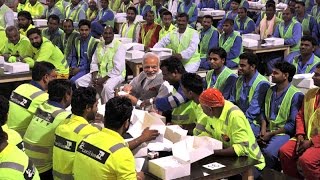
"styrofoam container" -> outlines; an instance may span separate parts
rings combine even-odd
[[[117,17],[116,19],[115,17],[115,22],[118,23],[125,23],[127,21],[126,17]]]
[[[126,51],[126,58],[127,60],[138,59],[142,59],[145,54],[145,52],[137,50],[129,50],[131,51]]]
[[[284,45],[284,39],[282,38],[270,37],[272,38],[268,38],[264,39],[268,45],[278,46],[279,45]]]
[[[122,37],[118,38],[115,39],[117,39],[123,43],[123,44],[132,43],[132,38],[129,38]]]
[[[130,50],[135,50],[144,51],[144,45],[139,43],[126,43],[128,44],[124,44],[124,48],[125,47],[127,51]]]
[[[35,19],[33,20],[35,27],[38,27],[47,26],[47,20],[45,19]]]
[[[166,48],[150,48],[150,51],[156,54],[160,57],[160,60],[163,60],[171,56],[172,54],[172,49]]]
[[[242,38],[252,39],[256,40],[260,40],[260,35],[259,34],[247,33],[249,34],[244,34],[243,33]]]
[[[297,74],[293,76],[292,84],[297,87],[300,88],[305,88],[309,89],[314,87],[314,82],[312,78],[313,74],[307,73],[309,74]]]
[[[258,45],[258,41],[253,39],[243,38],[242,41],[242,45],[245,47],[249,47],[247,48],[252,47],[257,47]]]
[[[144,22],[145,20],[144,21],[143,16],[139,15],[136,15],[135,21],[140,22]]]
[[[26,63],[19,62],[11,63],[6,63],[5,61],[4,66],[4,71],[6,71],[12,73],[28,72],[30,69],[28,64]]]
[[[212,12],[212,16],[224,16],[226,12],[223,10],[215,10]]]
[[[148,171],[154,175],[162,179],[167,180],[179,178],[186,176],[189,176],[191,171],[191,164],[186,162],[184,162],[172,156],[168,156],[166,157],[160,158],[152,160],[149,160],[148,165]]]

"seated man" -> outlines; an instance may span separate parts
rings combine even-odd
[[[144,17],[145,17],[147,12],[150,10],[151,10],[151,5],[147,3],[146,4],[146,0],[139,0],[139,4],[137,5],[137,9],[138,15],[140,15]]]
[[[32,80],[30,83],[26,83],[19,86],[12,92],[9,103],[8,122],[7,120],[8,127],[16,131],[23,137],[28,126],[33,116],[36,111],[37,107],[48,99],[48,95],[46,91],[48,87],[48,83],[52,80],[56,78],[57,75],[55,71],[55,67],[51,63],[45,62],[39,62],[35,64],[32,70]]]
[[[114,39],[114,35],[113,28],[107,25],[104,30],[103,37],[104,41],[99,42],[95,51],[92,57],[92,61],[90,67],[90,73],[85,75],[80,78],[75,82],[77,87],[87,87],[91,85],[97,88],[101,91],[101,101],[103,105],[110,99],[114,97],[114,90],[116,86],[123,82],[126,74],[125,67],[125,57],[126,49],[118,39]]]
[[[230,101],[235,103],[244,113],[249,122],[250,125],[255,136],[258,137],[260,132],[259,120],[258,118],[261,113],[262,108],[264,101],[265,96],[267,91],[270,86],[268,80],[257,71],[258,59],[256,55],[251,53],[244,53],[240,55],[240,60],[238,73],[240,76],[236,82],[236,86],[233,91],[231,96]]]
[[[24,144],[21,137],[19,133],[12,129],[8,128],[8,125],[6,124],[7,118],[8,120],[9,102],[4,96],[0,95],[0,128],[2,128],[5,133],[7,133],[7,142],[17,147],[23,151],[24,151]]]
[[[44,37],[51,41],[53,45],[57,46],[62,52],[63,50],[63,43],[61,37],[63,33],[63,29],[62,31],[59,27],[60,22],[60,18],[56,15],[54,14],[49,16],[47,24],[49,26],[46,28],[42,29],[42,33],[43,37]]]
[[[109,26],[114,27],[114,14],[112,10],[108,8],[109,1],[107,0],[100,0],[101,9],[100,9],[96,18],[92,23],[91,25],[92,29],[92,36],[99,39],[103,33],[104,32],[104,28],[105,26]]]
[[[284,44],[286,45],[290,45],[290,51],[289,55],[286,56],[285,59],[287,61],[299,54],[300,38],[301,40],[302,34],[302,27],[300,23],[292,19],[295,12],[295,10],[290,8],[288,8],[283,11],[283,17],[282,15],[283,20],[284,21],[279,24],[278,24],[273,35],[274,37],[283,38],[284,40]]]
[[[216,28],[211,24],[213,24],[213,20],[212,16],[208,15],[207,15],[203,17],[202,24],[203,29],[200,32],[200,36],[199,51],[201,60],[200,67],[201,68],[207,70],[211,69],[210,68],[210,65],[207,60],[208,51],[213,48],[214,48],[218,47],[219,37],[219,33]]]
[[[201,0],[197,7],[201,10],[203,8],[210,8],[215,9],[215,4],[216,2],[215,1],[207,0]]]
[[[33,28],[34,28],[33,22],[31,14],[27,11],[20,11],[17,16],[18,22],[19,31],[21,35],[27,36],[27,31]]]
[[[182,13],[186,13],[188,16],[188,23],[191,27],[195,28],[196,22],[197,22],[198,14],[197,4],[195,3],[191,0],[182,0],[178,5],[177,13],[179,14]]]
[[[10,62],[16,62],[18,58],[19,61],[22,60],[27,57],[32,57],[32,46],[28,38],[20,34],[17,28],[13,26],[10,26],[6,28],[5,32],[8,39],[7,44],[6,44],[4,49],[3,54],[5,61]]]
[[[315,18],[311,16],[311,15],[306,12],[305,2],[301,1],[297,1],[295,6],[295,10],[296,14],[293,18],[295,20],[301,23],[302,27],[303,35],[309,35],[315,37],[317,37],[317,24]]]
[[[241,34],[239,35],[251,33],[255,31],[255,24],[253,20],[249,17],[247,15],[247,9],[243,7],[240,7],[238,10],[238,15],[234,20],[234,30],[239,32]]]
[[[296,117],[296,127],[295,138],[291,139],[285,144],[280,148],[279,153],[280,160],[283,171],[283,173],[292,177],[299,179],[320,179],[320,166],[318,162],[320,161],[319,151],[320,139],[319,130],[320,126],[319,119],[320,121],[319,112],[319,105],[320,95],[319,91],[320,83],[320,65],[318,64],[316,68],[315,73],[313,77],[314,84],[317,88],[310,89],[305,95],[302,106],[299,111]],[[304,177],[300,176],[303,175]]]
[[[64,19],[64,9],[60,8],[57,4],[58,1],[63,1],[61,0],[47,0],[47,6],[49,7],[45,8],[45,9],[41,17],[43,19],[48,19],[50,15],[56,15],[60,18],[58,19]]]
[[[97,2],[94,0],[89,0],[88,4],[88,8],[86,12],[86,16],[89,21],[91,21],[95,20],[98,14],[99,9],[98,8]]]
[[[155,12],[154,13],[155,19],[155,23],[160,24],[161,24],[161,13],[165,10],[167,9],[161,4],[161,0],[153,0],[153,6],[151,7],[151,11]]]
[[[132,40],[132,42],[138,42],[141,28],[141,23],[137,21],[136,22],[137,9],[134,7],[129,7],[127,10],[127,17],[126,15],[127,22],[123,23],[121,27],[119,32],[121,37],[131,38]]]
[[[28,31],[27,36],[29,39],[32,45],[32,52],[34,56],[32,57],[33,58],[29,57],[22,59],[27,63],[28,63],[31,68],[34,66],[35,62],[44,61],[46,61],[51,63],[56,67],[57,75],[58,73],[57,78],[66,79],[68,79],[69,73],[69,67],[66,60],[65,59],[63,54],[59,48],[51,43],[51,41],[50,41],[41,35],[41,31],[37,28],[33,28]]]
[[[296,116],[301,106],[303,99],[304,95],[296,88],[290,83],[295,73],[295,67],[287,62],[279,62],[274,65],[274,69],[272,73],[272,82],[276,84],[276,85],[269,88],[266,95],[265,100],[264,110],[261,115],[261,130],[260,135],[259,144],[262,148],[262,151],[266,160],[266,167],[274,169],[278,169],[278,166],[280,166],[278,158],[278,154],[280,147],[286,143],[294,133],[295,121]]]
[[[36,167],[39,172],[41,179],[53,179],[52,172],[52,149],[54,145],[54,134],[56,127],[68,117],[72,114],[65,110],[71,103],[72,91],[71,83],[67,80],[59,79],[51,81],[48,85],[48,91],[49,99],[38,107],[29,125],[23,138],[26,150],[26,153],[34,163]]]
[[[70,80],[72,84],[74,84],[76,80],[88,73],[90,72],[90,66],[92,59],[92,57],[96,49],[97,45],[99,41],[90,35],[90,26],[91,24],[89,20],[84,19],[79,22],[78,26],[79,28],[80,36],[75,38],[74,43],[71,50],[70,56],[68,57],[68,61],[70,69]]]
[[[200,56],[198,52],[199,36],[198,32],[188,26],[188,16],[186,13],[182,13],[178,15],[177,21],[178,27],[177,31],[173,31],[171,32],[163,38],[156,44],[155,43],[154,48],[164,48],[169,46],[173,51],[173,56],[174,56],[181,61],[184,66],[184,67],[187,72],[191,72],[193,73],[197,71],[200,65]]]
[[[134,7],[134,5],[132,1],[130,0],[121,0],[120,8],[115,12],[122,13],[124,13],[128,11],[126,10],[130,7]]]
[[[159,40],[160,40],[165,37],[165,36],[171,32],[176,30],[177,29],[175,25],[173,23],[173,17],[171,12],[169,11],[164,11],[162,14],[162,27],[159,33]],[[168,48],[170,48],[169,46]]]
[[[159,31],[161,30],[161,26],[158,24],[154,22],[155,17],[155,13],[151,10],[147,12],[146,19],[146,24],[142,25],[140,32],[139,40],[138,42],[145,45],[146,49],[151,48],[158,42],[159,38]]]
[[[4,28],[8,27],[9,26],[13,26],[14,24],[14,16],[13,12],[5,3],[5,1],[0,1],[0,15],[1,17],[0,22],[0,26]]]
[[[319,16],[320,12],[320,0],[315,0],[316,4],[312,7],[310,15],[313,15],[311,16],[317,18]]]
[[[220,91],[214,88],[210,88],[201,93],[199,100],[204,113],[211,118],[207,122],[204,133],[203,131],[199,136],[208,136],[216,139],[223,142],[224,149],[220,150],[214,150],[214,156],[247,156],[260,162],[259,164],[255,165],[255,168],[253,169],[254,177],[258,178],[265,165],[265,160],[261,152],[259,147],[256,142],[256,139],[252,131],[249,123],[246,118],[244,114],[238,107],[234,105],[230,102],[224,99]]]
[[[219,47],[221,47],[227,52],[226,65],[227,67],[232,68],[236,68],[238,65],[239,61],[239,57],[243,50],[242,43],[242,38],[239,34],[239,33],[234,31],[233,29],[234,25],[234,21],[231,19],[227,19],[224,21],[223,28],[223,32],[219,38]]]
[[[317,45],[317,42],[315,38],[311,36],[304,36],[301,38],[300,51],[300,55],[295,56],[294,59],[288,61],[296,67],[296,74],[312,73],[314,72],[316,67],[320,62],[320,58],[313,53],[314,52]]]
[[[232,92],[235,87],[237,79],[238,76],[230,69],[226,66],[225,67],[227,54],[226,52],[223,48],[219,47],[218,48],[214,48],[209,50],[207,59],[212,69],[207,72],[206,79],[206,88],[214,87],[215,88],[222,92],[225,99],[229,99]]]
[[[28,0],[24,8],[24,12],[25,11],[31,12],[30,13],[33,18],[40,18],[43,13],[44,9],[44,6],[37,0]]]
[[[79,36],[79,32],[75,30],[74,31],[73,21],[70,19],[65,19],[62,24],[64,33],[63,33],[61,37],[63,44],[63,52],[66,59],[68,58],[70,53],[72,49],[72,46],[74,43],[75,38]],[[70,63],[69,61],[68,64]]]
[[[239,7],[243,7],[247,9],[249,9],[249,5],[248,1],[244,0],[240,0],[239,5]],[[225,6],[226,10],[231,10],[232,9],[231,5],[231,1],[229,0],[225,0],[228,2],[224,2],[227,4]],[[253,0],[255,1],[257,0]]]
[[[110,10],[111,9],[113,12],[117,12],[119,10],[120,6],[121,0],[111,0],[107,1],[110,2],[108,6]]]
[[[219,21],[217,28],[218,29],[221,34],[223,30],[223,25],[226,19],[229,19],[234,20],[238,15],[238,10],[240,3],[241,0],[231,0],[231,10],[229,11],[227,11],[222,20]]]
[[[67,19],[71,19],[73,22],[75,27],[76,26],[77,26],[79,21],[86,18],[85,10],[82,8],[82,4],[79,2],[82,0],[72,0],[70,4],[65,8],[65,18]]]
[[[163,77],[162,73],[160,69],[160,59],[155,53],[147,52],[143,58],[142,66],[143,70],[140,74],[131,81],[130,84],[124,86],[124,91],[129,92],[127,96],[131,101],[133,105],[139,108],[143,108],[147,106],[152,104],[154,98],[160,98],[169,95],[169,90],[164,83]]]

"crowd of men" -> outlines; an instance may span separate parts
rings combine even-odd
[[[135,162],[131,151],[141,144],[156,138],[160,134],[155,130],[145,129],[140,137],[126,143],[122,136],[128,131],[133,107],[157,112],[166,115],[168,122],[179,125],[195,136],[208,136],[223,142],[223,149],[214,151],[214,156],[247,156],[260,162],[255,166],[254,173],[255,178],[259,178],[264,168],[275,169],[295,178],[320,179],[320,129],[319,104],[320,90],[320,62],[318,50],[320,39],[320,1],[287,1],[288,7],[281,12],[276,12],[276,4],[272,0],[266,2],[265,11],[258,12],[252,20],[248,15],[248,2],[241,0],[202,0],[197,4],[191,0],[148,1],[142,0],[135,6],[130,0],[105,0],[95,1],[73,0],[69,2],[62,0],[48,0],[46,9],[38,0],[21,1],[9,7],[0,0],[0,47],[0,53],[7,62],[26,62],[32,70],[32,82],[19,85],[11,94],[9,100],[0,95],[0,179],[96,179],[143,179],[143,172],[135,172]],[[127,74],[125,61],[126,49],[123,43],[115,37],[114,21],[116,13],[126,13],[127,20],[118,30],[119,35],[144,45],[146,53],[143,58],[141,73],[123,87],[121,95],[116,90],[125,80]],[[241,34],[258,33],[262,40],[269,37],[283,37],[285,45],[290,45],[290,54],[285,57],[278,53],[257,55],[243,51]],[[291,83],[294,74],[314,73],[313,78],[315,87],[304,94]],[[227,13],[215,28],[212,16],[205,15],[197,26],[198,11],[204,8],[224,9]],[[160,62],[160,58],[155,53],[149,52],[150,48],[170,48],[173,52],[172,56]],[[33,26],[33,19],[46,18],[48,27],[41,30]],[[97,112],[99,100],[105,106],[105,113],[102,118]],[[199,68],[207,70],[205,80],[196,74]],[[18,26],[14,25],[13,12],[10,8],[17,11]],[[145,23],[137,21],[137,15],[143,16]],[[269,82],[265,75],[271,75],[272,82]],[[97,126],[96,121],[102,122],[103,127]],[[66,109],[71,105],[71,113]],[[263,64],[265,69],[261,71]]]

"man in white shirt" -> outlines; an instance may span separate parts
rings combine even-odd
[[[136,8],[134,7],[129,7],[127,10],[127,22],[122,25],[119,32],[122,38],[123,37],[131,38],[133,42],[138,42],[140,33],[141,26],[140,21],[139,23],[136,19],[137,12],[138,13]]]
[[[126,74],[125,67],[125,59],[126,49],[118,39],[114,39],[114,34],[112,26],[106,26],[102,35],[104,40],[98,43],[97,47],[93,55],[92,60],[90,67],[90,73],[87,74],[78,79],[75,83],[77,87],[85,87],[92,86],[96,87],[101,96],[101,101],[103,105],[110,99],[114,97],[114,90],[116,86],[123,82]]]
[[[5,0],[0,0],[0,27],[1,25],[4,29],[5,28],[9,26],[14,26],[14,16],[13,12],[8,6],[4,4]]]

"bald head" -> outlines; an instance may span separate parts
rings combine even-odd
[[[149,79],[154,79],[159,71],[160,60],[159,56],[151,52],[149,52],[145,54],[143,58],[143,70],[146,74]]]
[[[9,42],[14,44],[15,45],[19,42],[20,38],[20,34],[18,30],[15,26],[10,26],[6,28],[5,32]]]

